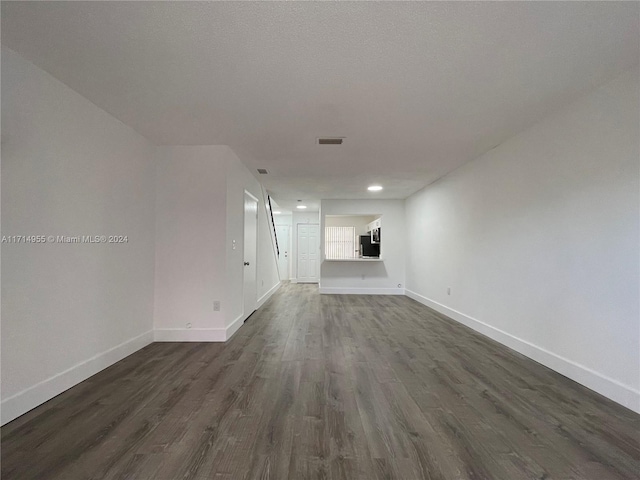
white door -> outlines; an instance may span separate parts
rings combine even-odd
[[[290,225],[276,225],[276,231],[279,250],[278,267],[279,268],[280,280],[289,280],[290,276],[289,262],[290,248]]]
[[[297,232],[297,281],[303,283],[318,283],[319,251],[319,225],[315,224],[299,224]]]
[[[257,270],[256,266],[257,250],[257,226],[258,200],[249,193],[245,191],[244,204],[244,276],[243,291],[243,314],[244,320],[255,311],[257,304]]]

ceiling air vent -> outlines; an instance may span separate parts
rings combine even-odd
[[[340,145],[342,144],[344,139],[340,137],[335,137],[331,138],[318,138],[318,144],[321,145]]]
[[[260,168],[256,170],[258,171],[258,173],[262,175],[264,175],[268,174],[267,170],[265,169]]]

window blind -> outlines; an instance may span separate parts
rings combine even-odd
[[[325,254],[327,259],[351,259],[356,258],[356,242],[355,227],[325,227]]]

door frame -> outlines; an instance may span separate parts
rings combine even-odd
[[[245,189],[242,201],[243,215],[242,229],[243,233],[242,237],[243,239],[243,248],[242,252],[243,270],[242,295],[242,314],[243,322],[246,321],[249,316],[254,313],[257,308],[258,303],[257,294],[257,283],[258,278],[257,269],[257,255],[258,249],[259,227],[259,216],[260,202],[258,198],[250,192]],[[245,312],[246,303],[245,272],[244,264],[246,229],[245,230],[246,220],[245,200],[247,196],[254,200],[256,203],[256,243],[255,241],[256,249],[255,256],[256,260],[255,279],[256,290],[255,309],[250,313]]]
[[[287,269],[286,274],[286,280],[291,280],[292,276],[291,274],[292,268],[291,269],[292,263],[292,225],[282,224],[276,226],[276,232],[278,229],[278,227],[286,227],[288,230],[288,244],[285,246],[284,247],[279,238],[278,243],[280,247],[280,254],[281,256],[285,247],[288,255]],[[278,268],[280,274],[280,269],[280,257],[278,259]],[[284,279],[280,278],[281,282]]]
[[[320,280],[320,273],[319,271],[321,262],[320,261],[320,250],[321,246],[320,231],[320,223],[297,223],[296,226],[296,235],[295,239],[296,245],[296,283],[302,283],[319,284]],[[298,231],[300,226],[318,226],[318,247],[317,268],[318,276],[316,277],[316,281],[312,282],[306,281],[300,281],[299,276],[298,263],[298,259],[300,252],[298,240]]]

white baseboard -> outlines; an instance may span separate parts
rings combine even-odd
[[[154,342],[224,342],[230,339],[242,325],[245,319],[244,315],[239,315],[230,325],[225,328],[206,328],[184,329],[186,328],[156,329],[153,332]],[[263,305],[278,289],[281,285],[281,281],[277,284],[258,300],[257,308]]]
[[[281,287],[282,283],[280,281],[275,285],[258,300],[257,304],[257,308],[259,308]]]
[[[243,324],[245,319],[244,320],[243,315],[241,315],[235,319],[226,329],[225,336],[225,340],[229,340],[240,328]]]
[[[28,388],[2,401],[1,406],[1,424],[3,425],[47,401],[137,351],[153,342],[153,331],[149,331],[140,335],[92,357],[66,370]]]
[[[175,329],[155,329],[153,333],[154,342],[224,342],[226,339],[226,328],[212,328],[200,329],[202,328],[190,329],[177,328]]]
[[[243,324],[247,317],[242,314],[231,323],[226,329],[226,340],[229,340],[240,328]],[[281,286],[283,282],[279,282],[275,285],[258,300],[256,309],[260,308]]]
[[[407,296],[431,308],[516,351],[575,381],[640,414],[640,392],[632,388],[591,369],[510,334],[502,330],[487,324],[412,291],[406,290]]]
[[[348,294],[371,295],[405,295],[405,289],[401,288],[358,288],[336,287],[319,287],[319,294]]]

